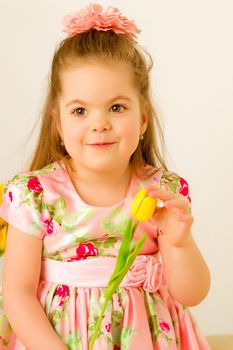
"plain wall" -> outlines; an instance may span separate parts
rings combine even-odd
[[[207,334],[220,333],[233,333],[233,280],[232,276],[233,258],[232,200],[233,148],[233,105],[232,101],[233,85],[233,54],[232,43],[233,23],[232,18],[233,8],[232,1],[196,0],[184,0],[168,1],[160,0],[128,1],[99,1],[100,4],[116,6],[128,17],[135,20],[142,31],[139,37],[139,43],[148,48],[154,60],[152,79],[154,98],[163,123],[170,170],[176,171],[189,182],[194,220],[193,234],[210,268],[212,279],[211,289],[206,299],[192,311],[203,333]],[[1,100],[0,113],[1,122],[0,127],[0,183],[24,169],[26,160],[32,151],[36,138],[36,130],[27,146],[25,143],[42,109],[48,72],[55,46],[64,36],[61,23],[64,15],[77,10],[86,5],[88,1],[60,0],[23,0],[19,1],[0,0],[0,96]]]

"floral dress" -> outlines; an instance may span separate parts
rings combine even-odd
[[[130,203],[140,188],[155,184],[186,197],[191,201],[187,182],[176,174],[171,172],[164,172],[162,168],[149,178],[141,179],[136,174],[132,175],[127,195],[122,201],[111,207],[97,207],[86,204],[79,196],[70,179],[63,161],[58,161],[38,171],[22,173],[6,184],[0,214],[7,222],[23,232],[43,240],[42,260],[40,281],[38,289],[38,298],[56,332],[70,350],[88,350],[88,344],[100,311],[107,282],[114,268],[122,237],[127,222],[130,217]],[[93,350],[151,350],[156,349],[208,350],[209,346],[200,333],[187,307],[174,300],[168,289],[158,249],[156,223],[153,218],[146,222],[140,222],[134,237],[135,242],[146,232],[147,237],[142,250],[124,279],[109,302]],[[0,306],[0,349],[26,350],[25,346],[16,338]]]

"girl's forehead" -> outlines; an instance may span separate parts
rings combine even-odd
[[[102,93],[106,95],[119,94],[134,93],[136,89],[135,89],[132,69],[129,63],[124,62],[104,61],[84,61],[82,60],[66,67],[62,72],[60,76],[61,80],[61,86],[63,94],[66,95],[74,94],[85,95],[96,96]]]

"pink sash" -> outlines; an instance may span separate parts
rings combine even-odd
[[[67,262],[63,262],[50,259],[46,259],[42,260],[41,271],[41,279],[50,283],[63,284],[76,287],[85,287],[89,288],[96,287],[106,287],[110,277],[115,268],[116,258],[112,257],[95,257],[77,261]],[[161,262],[158,260],[157,256],[145,255],[139,255],[136,259],[120,285],[120,287],[131,287],[142,288],[146,291],[151,292],[156,292],[160,287],[164,276]]]

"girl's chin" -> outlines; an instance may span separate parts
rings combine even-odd
[[[116,162],[110,162],[112,163],[106,162],[96,162],[94,161],[90,164],[85,164],[83,163],[81,164],[78,162],[73,161],[72,163],[74,164],[76,169],[82,169],[84,170],[102,173],[112,171],[116,171],[116,168],[119,168],[119,164],[118,167]]]

